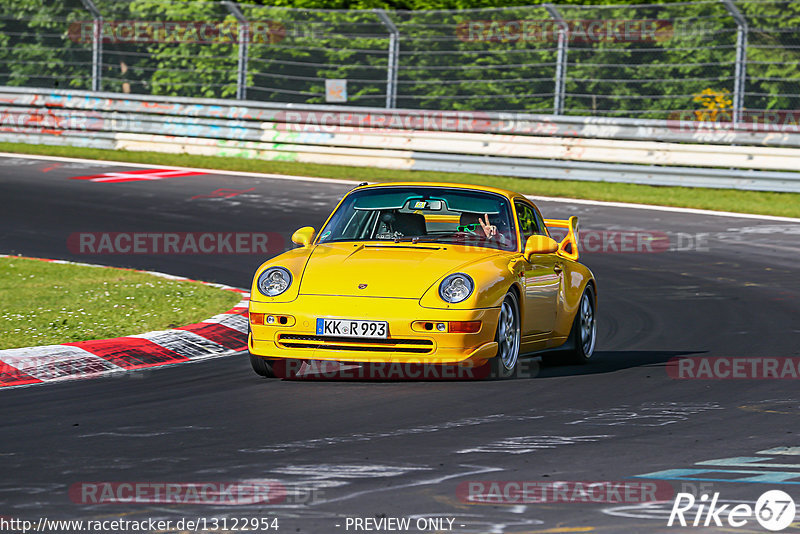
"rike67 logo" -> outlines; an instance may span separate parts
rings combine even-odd
[[[705,527],[714,526],[719,527],[728,526],[736,528],[743,527],[755,519],[760,526],[766,530],[775,532],[784,530],[792,524],[796,515],[795,503],[791,496],[780,490],[770,490],[761,495],[756,502],[754,507],[746,503],[739,503],[731,508],[731,504],[719,504],[719,493],[714,493],[710,501],[708,495],[703,493],[698,500],[691,493],[678,493],[674,502],[667,525],[671,527],[676,523],[682,527],[692,526],[697,527]]]

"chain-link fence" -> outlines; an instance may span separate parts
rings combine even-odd
[[[451,11],[301,10],[212,1],[142,0],[4,0],[0,8],[0,85],[82,89],[111,92],[246,99],[277,102],[322,104],[329,102],[360,106],[447,110],[522,111],[579,115],[667,118],[679,113],[708,118],[736,113],[800,109],[800,3],[795,0],[722,0],[642,5],[596,6],[552,5]]]

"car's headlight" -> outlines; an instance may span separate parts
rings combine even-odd
[[[461,273],[457,273],[448,276],[442,281],[439,287],[439,293],[442,299],[449,303],[458,303],[464,301],[471,295],[474,288],[474,282],[468,275]]]
[[[271,267],[262,272],[258,279],[257,288],[264,296],[274,297],[283,293],[288,289],[292,282],[292,275],[288,270],[282,267]]]

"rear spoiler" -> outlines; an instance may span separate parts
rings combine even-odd
[[[578,244],[578,216],[571,216],[568,220],[552,219],[545,219],[545,226],[552,228],[561,228],[567,230],[567,234],[563,240],[559,243],[557,254],[567,259],[577,261],[579,257]]]

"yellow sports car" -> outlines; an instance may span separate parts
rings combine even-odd
[[[574,362],[586,362],[594,351],[596,335],[596,286],[592,272],[578,261],[576,216],[566,220],[544,220],[536,206],[521,194],[487,187],[433,183],[389,183],[357,186],[344,197],[318,233],[311,226],[298,229],[291,238],[299,247],[263,263],[255,273],[251,290],[248,343],[253,370],[260,375],[273,378],[278,362],[388,362],[473,367],[488,365],[495,377],[513,377],[521,356],[562,346]],[[548,228],[559,228],[567,234],[559,243],[552,238]]]

